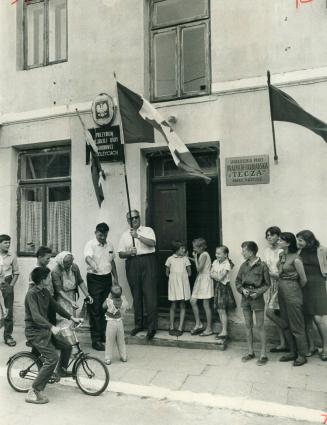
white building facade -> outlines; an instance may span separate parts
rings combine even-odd
[[[103,187],[105,200],[99,209],[86,159],[83,131],[75,111],[77,107],[88,128],[96,128],[91,112],[92,101],[98,93],[106,92],[116,100],[114,71],[121,83],[150,100],[193,152],[199,163],[212,178],[210,185],[181,173],[173,165],[164,142],[157,133],[155,144],[126,144],[126,162],[132,206],[140,210],[143,222],[155,228],[158,240],[160,303],[163,313],[167,304],[167,283],[164,277],[163,261],[170,254],[169,243],[176,238],[186,239],[190,250],[193,237],[205,237],[212,258],[216,244],[226,244],[237,269],[241,262],[240,247],[243,240],[255,240],[262,251],[265,246],[265,229],[276,224],[285,231],[312,230],[323,244],[327,244],[326,216],[327,148],[323,139],[303,127],[288,123],[275,122],[279,161],[275,165],[266,72],[270,69],[273,84],[285,91],[310,113],[327,123],[327,8],[324,0],[303,3],[299,0],[130,0],[36,0],[12,2],[3,0],[0,5],[0,70],[0,165],[2,172],[0,188],[0,233],[10,233],[18,257],[21,274],[16,291],[16,306],[22,308],[29,273],[35,263],[34,253],[39,245],[50,245],[54,251],[71,250],[84,273],[83,247],[92,236],[97,223],[104,221],[110,225],[109,238],[117,249],[120,234],[127,228],[125,216],[127,206],[122,163],[102,163],[107,177]],[[269,169],[265,169],[265,182],[246,181],[246,176],[237,173],[226,178],[226,164],[239,164],[230,159],[262,156]],[[117,258],[120,281],[127,295],[131,299],[124,271],[124,262]],[[233,317],[236,322],[242,321],[239,309]],[[112,125],[119,124],[117,116]]]

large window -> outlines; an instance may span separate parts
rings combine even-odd
[[[20,153],[19,160],[18,221],[18,250],[20,255],[34,255],[40,245],[46,245],[50,247],[54,254],[64,250],[70,250],[71,240],[71,215],[70,158],[70,148],[55,148],[25,152]]]
[[[150,14],[151,26],[151,97],[153,101],[204,95],[209,93],[210,89],[209,39],[209,0],[151,0],[151,10]]]
[[[67,60],[67,0],[30,0],[24,3],[24,61],[25,69],[47,65],[60,62]]]

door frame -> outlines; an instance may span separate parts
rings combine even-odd
[[[142,149],[147,164],[146,183],[146,199],[145,218],[147,226],[154,227],[154,212],[153,205],[154,191],[155,183],[171,183],[181,181],[199,180],[199,178],[189,175],[183,174],[159,177],[154,177],[152,174],[153,170],[150,164],[150,158],[157,157],[168,158],[170,157],[170,153],[167,147],[162,147],[153,149],[155,148]],[[221,192],[221,175],[219,142],[188,146],[189,149],[192,154],[211,153],[216,155],[216,163],[215,172],[207,173],[208,176],[217,179],[217,188],[218,192],[217,194],[218,230],[219,242],[222,243],[222,215]],[[168,312],[167,307],[161,307],[160,311],[165,314]]]
[[[149,159],[157,156],[169,158],[170,154],[168,147],[162,146],[155,148],[148,148],[140,149],[145,159],[147,165],[146,178],[146,196],[145,217],[145,221],[147,226],[153,227],[154,223],[154,219],[151,202],[153,198],[153,189],[152,182],[167,182],[191,180],[198,179],[195,177],[190,175],[184,174],[161,177],[154,177],[150,174],[152,172]],[[217,186],[218,190],[217,197],[218,202],[219,228],[219,238],[222,244],[223,239],[222,222],[221,181],[220,149],[220,141],[210,142],[188,145],[188,148],[192,154],[197,153],[197,154],[206,153],[216,153],[216,172],[207,174],[208,176],[217,178],[218,182]]]

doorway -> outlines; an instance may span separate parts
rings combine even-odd
[[[172,254],[171,247],[171,242],[176,239],[186,241],[189,255],[192,256],[192,240],[202,236],[207,242],[209,255],[214,259],[215,249],[221,239],[220,188],[218,148],[213,148],[192,152],[201,167],[213,180],[207,185],[202,179],[191,177],[176,168],[169,156],[162,153],[148,157],[149,167],[149,207],[148,216],[150,224],[155,230],[157,241],[157,252],[159,267],[158,281],[159,305],[160,310],[166,310],[169,305],[168,298],[168,281],[165,275],[165,261]],[[192,288],[196,275],[196,271],[193,265],[190,281]]]

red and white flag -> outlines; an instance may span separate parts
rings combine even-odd
[[[124,135],[125,143],[154,143],[154,129],[160,132],[167,143],[169,149],[176,166],[189,174],[202,178],[208,183],[211,181],[211,178],[204,174],[193,156],[186,146],[169,124],[151,104],[143,97],[117,82],[117,88],[120,112]]]

